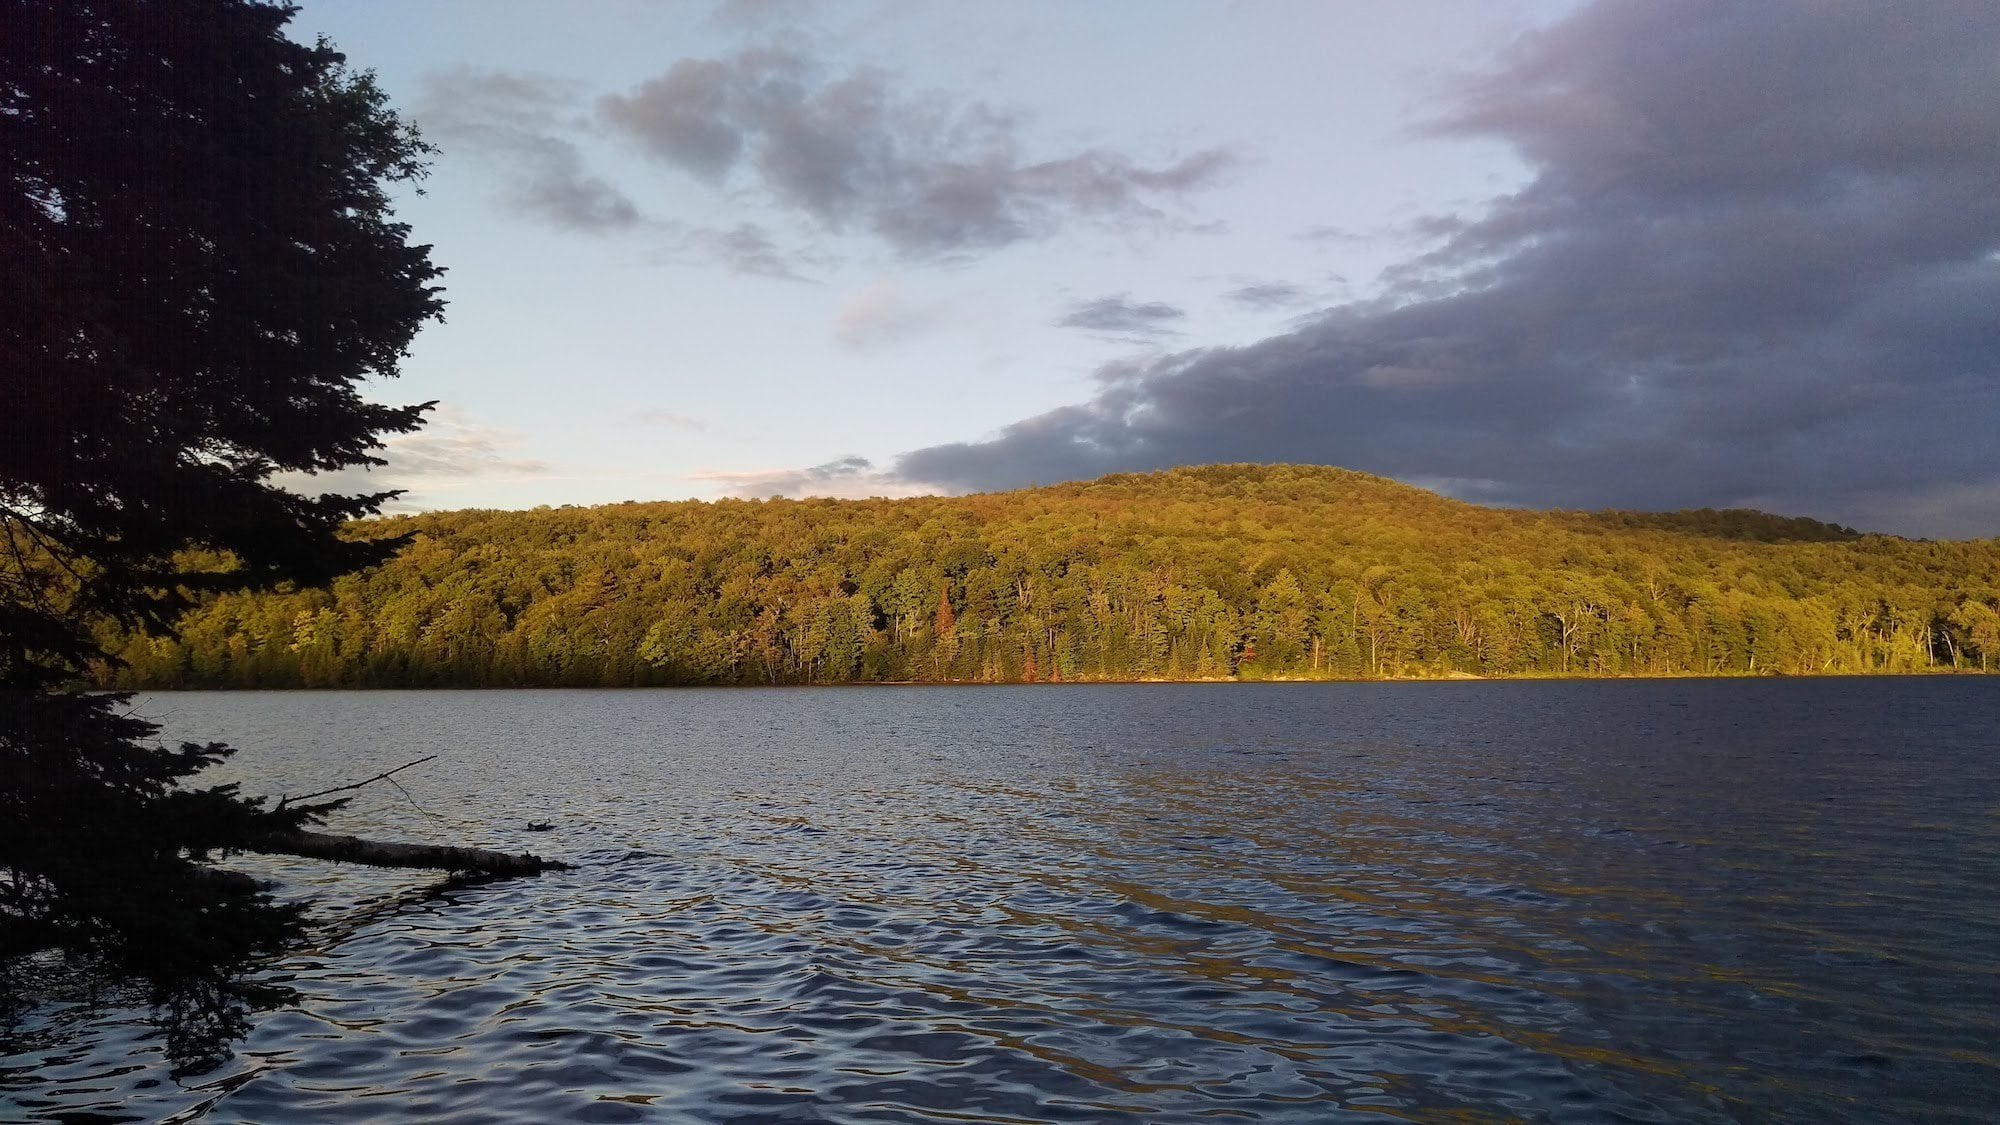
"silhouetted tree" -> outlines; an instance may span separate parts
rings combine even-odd
[[[281,949],[297,919],[247,882],[220,878],[195,860],[311,818],[316,809],[270,810],[224,786],[189,790],[178,784],[229,751],[219,746],[157,747],[152,725],[126,714],[122,697],[77,692],[105,626],[164,633],[201,592],[318,581],[387,556],[394,542],[347,542],[335,533],[391,494],[301,496],[273,484],[274,474],[376,464],[381,435],[415,429],[426,406],[378,406],[357,394],[359,380],[393,375],[415,332],[440,313],[439,269],[391,216],[389,187],[421,177],[428,148],[389,108],[369,74],[348,71],[339,52],[282,36],[293,9],[242,0],[7,0],[0,48],[0,452],[0,949],[64,946],[160,981]]]

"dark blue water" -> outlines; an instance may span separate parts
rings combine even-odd
[[[1991,1119],[2000,1078],[2000,679],[1597,682],[626,692],[192,694],[140,700],[175,735],[234,740],[245,752],[228,768],[254,792],[307,792],[436,752],[440,760],[365,791],[334,830],[554,853],[578,870],[436,892],[435,877],[266,860],[251,865],[322,904],[319,947],[274,970],[309,996],[301,1008],[264,1015],[228,1065],[196,1080],[172,1081],[143,1011],[44,1007],[0,1044],[0,1108],[13,1118],[279,1122],[382,1121],[1322,1121],[1345,1120],[1910,1121]]]

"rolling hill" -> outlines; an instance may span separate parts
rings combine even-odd
[[[1442,676],[1815,674],[1978,670],[2000,663],[2000,541],[1922,543],[1761,512],[1595,513],[1492,510],[1351,470],[1219,464],[1010,492],[945,498],[634,503],[589,508],[439,512],[359,523],[356,537],[410,537],[394,561],[322,589],[218,597],[187,615],[179,640],[129,636],[116,643],[126,666],[103,671],[103,683],[135,687],[613,685]]]

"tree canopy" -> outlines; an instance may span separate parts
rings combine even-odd
[[[291,8],[241,0],[10,0],[0,48],[0,362],[0,866],[0,952],[57,943],[160,978],[227,952],[251,957],[280,945],[292,919],[260,893],[211,878],[191,860],[301,819],[301,809],[278,814],[225,788],[189,789],[177,784],[228,751],[218,746],[149,746],[154,727],[125,713],[121,699],[71,691],[95,658],[100,630],[164,631],[196,597],[283,580],[312,583],[386,556],[396,544],[337,537],[344,522],[376,511],[385,495],[301,495],[278,486],[273,475],[375,463],[382,436],[418,427],[426,405],[382,406],[361,396],[364,379],[393,376],[416,331],[441,312],[440,270],[392,214],[390,190],[423,174],[427,146],[390,108],[369,74],[350,71],[338,51],[285,38]]]
[[[1187,468],[1000,494],[896,500],[633,503],[592,508],[441,512],[357,523],[348,534],[412,538],[397,560],[318,589],[213,597],[187,616],[178,640],[134,636],[121,648],[127,665],[106,681],[157,687],[761,684],[914,680],[970,681],[1585,675],[1724,675],[1912,672],[2000,667],[2000,542],[1934,543],[1860,534],[1831,524],[1738,510],[1657,514],[1508,511],[1467,505],[1385,479],[1328,467],[1235,465]]]

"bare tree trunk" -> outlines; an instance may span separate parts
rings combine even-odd
[[[500,875],[527,874],[568,869],[570,865],[528,854],[516,855],[483,849],[373,841],[351,836],[297,830],[264,838],[249,850],[382,867],[408,867]]]
[[[374,866],[428,869],[491,875],[535,874],[546,870],[568,870],[571,865],[528,854],[515,855],[485,849],[373,841],[357,837],[298,829],[268,835],[244,850]],[[282,797],[274,808],[281,810],[292,804],[365,787],[383,780],[401,790],[393,775],[436,759],[435,753],[362,780],[295,797]],[[317,809],[321,813],[343,802],[335,802]]]

